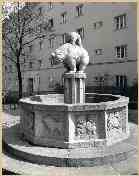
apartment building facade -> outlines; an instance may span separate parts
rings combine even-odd
[[[90,63],[86,70],[87,76],[86,85],[91,86],[99,86],[100,84],[110,86],[124,87],[128,85],[130,86],[134,84],[137,80],[137,19],[136,21],[137,16],[136,3],[86,3],[59,3],[37,3],[32,10],[40,16],[37,25],[40,25],[40,30],[45,31],[45,21],[49,22],[51,29],[46,38],[42,39],[38,39],[29,44],[25,49],[25,53],[29,54],[23,59],[22,68],[23,92],[40,92],[52,90],[55,88],[56,84],[62,84],[62,76],[64,69],[62,64],[56,66],[52,65],[49,59],[51,52],[65,42],[65,32],[77,31],[81,35],[83,46],[88,52],[90,57]],[[18,82],[16,76],[16,71],[11,64],[7,63],[7,67],[5,71],[7,74],[6,78],[5,89],[9,88],[14,91],[18,91]],[[34,28],[33,22],[32,25],[29,29],[29,38],[32,34],[31,32]]]

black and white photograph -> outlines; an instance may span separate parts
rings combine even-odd
[[[61,1],[57,2],[9,1],[4,1],[2,5],[2,96],[2,175],[41,175],[72,176],[113,175],[117,176],[122,175],[138,175],[138,148],[137,144],[138,132],[138,89],[137,52],[137,2],[88,2],[82,1],[72,2]]]

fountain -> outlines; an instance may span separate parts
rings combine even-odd
[[[3,133],[4,161],[4,169],[23,175],[28,175],[33,174],[37,175],[49,173],[54,169],[56,173],[60,171],[69,175],[79,175],[82,171],[87,174],[90,173],[96,175],[103,175],[103,170],[106,175],[128,174],[133,173],[137,173],[137,171],[133,172],[135,167],[137,152],[137,125],[130,122],[128,122],[128,98],[123,96],[106,94],[85,93],[85,80],[87,76],[84,71],[89,61],[89,57],[87,51],[82,46],[81,39],[79,35],[73,32],[68,34],[66,40],[67,43],[55,50],[51,55],[50,59],[54,65],[55,64],[63,63],[67,71],[63,74],[64,84],[64,94],[55,94],[37,95],[21,99],[19,103],[20,109],[20,116],[13,116],[5,113],[3,128]],[[136,118],[135,114],[131,115],[129,112],[129,119]],[[87,167],[87,169],[81,168],[64,168],[67,167]],[[65,167],[60,169],[56,167]],[[106,166],[99,167],[104,164]],[[96,170],[101,171],[95,173]]]
[[[85,83],[86,75],[84,71],[89,62],[88,52],[83,48],[80,36],[74,32],[67,34],[66,43],[61,46],[52,53],[50,59],[53,64],[63,63],[67,71],[63,74],[64,82],[64,94],[56,94],[36,95],[20,99],[19,105],[20,107],[20,116],[13,116],[13,118],[8,118],[5,124],[6,125],[3,131],[3,135],[4,147],[8,153],[15,158],[23,160],[19,162],[19,170],[27,170],[26,168],[35,167],[40,168],[45,167],[50,165],[55,166],[69,167],[94,166],[107,164],[108,167],[117,162],[125,160],[129,157],[137,154],[136,142],[137,126],[128,122],[128,106],[129,98],[123,96],[106,94],[89,93],[85,93]],[[27,164],[27,167],[20,167],[23,162]],[[12,160],[8,167],[14,166]],[[17,170],[14,167],[13,170]]]
[[[7,151],[16,156],[28,162],[49,165],[67,167],[91,166],[109,164],[127,159],[127,157],[136,153],[136,149],[132,143],[135,138],[133,134],[133,125],[128,122],[128,106],[129,98],[123,96],[106,94],[89,93],[85,93],[85,83],[86,75],[84,71],[89,62],[88,52],[83,48],[80,36],[77,33],[73,32],[66,35],[66,44],[62,45],[52,53],[50,59],[53,64],[63,63],[67,71],[63,74],[64,82],[64,94],[56,94],[36,95],[20,99],[19,105],[20,107],[20,118],[16,121],[11,120],[8,128],[4,129],[3,138]]]
[[[71,149],[74,148],[90,148],[105,147],[113,145],[129,137],[128,114],[128,106],[129,98],[117,95],[85,93],[85,83],[86,75],[84,71],[89,62],[89,57],[87,51],[82,47],[81,38],[77,33],[73,32],[66,35],[66,44],[63,45],[54,52],[52,54],[51,59],[54,64],[58,64],[62,62],[67,70],[64,74],[64,94],[56,94],[38,95],[26,98],[20,99],[21,119],[20,126],[23,134],[26,140],[33,144],[40,146],[60,148],[66,149],[67,148]]]

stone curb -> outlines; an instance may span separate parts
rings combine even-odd
[[[40,155],[34,152],[31,153],[27,150],[23,151],[23,149],[21,150],[19,146],[8,144],[8,140],[7,142],[4,138],[3,140],[5,150],[13,155],[22,159],[23,160],[28,161],[32,163],[42,164],[51,165],[59,167],[88,167],[99,166],[111,163],[113,163],[125,160],[131,156],[137,153],[137,149],[133,146],[134,145],[128,144],[127,140],[124,141],[118,145],[119,147],[118,151],[113,151],[106,153],[102,154],[102,156],[96,154],[95,156],[90,158],[85,156],[86,155],[84,152],[84,157],[81,158],[79,155],[79,158],[78,158],[71,155],[70,156],[70,151],[69,154],[68,153],[67,157],[54,157],[53,153],[52,152],[51,156],[44,155]],[[122,146],[122,148],[127,145],[129,147],[125,148],[122,152],[120,145]],[[46,148],[46,150],[49,150],[49,148]],[[70,150],[72,150],[71,148]]]
[[[138,151],[134,150],[121,153],[118,153],[114,155],[110,155],[102,157],[90,158],[81,158],[77,159],[71,158],[64,158],[48,157],[44,157],[37,155],[30,154],[16,149],[12,147],[7,144],[5,144],[5,147],[6,151],[22,159],[23,160],[33,163],[40,164],[52,165],[58,167],[89,167],[105,165],[111,163],[113,163],[121,161],[128,159],[128,157],[132,156],[133,155]]]
[[[43,165],[33,164],[26,161],[23,161],[16,158],[11,158],[13,157],[5,154],[4,153],[3,157],[7,162],[7,164],[5,164],[4,169],[6,169],[8,171],[12,172],[16,174],[27,175],[43,175],[52,176],[50,175],[65,176],[74,175],[78,176],[91,175],[89,176],[96,175],[112,175],[119,176],[119,172],[118,172],[110,165],[99,166],[93,167],[80,167],[76,168],[70,167],[71,168],[49,166]],[[134,173],[134,171],[133,171],[129,173]]]

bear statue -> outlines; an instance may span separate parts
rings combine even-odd
[[[89,63],[89,56],[87,51],[83,48],[80,35],[78,33],[74,32],[69,32],[71,33],[67,33],[66,36],[65,41],[66,39],[66,43],[61,46],[58,48],[52,53],[51,54],[50,60],[53,65],[57,65],[58,64],[63,63],[65,68],[68,70],[66,71],[72,73],[77,72],[84,72],[84,71],[86,67]]]

